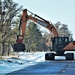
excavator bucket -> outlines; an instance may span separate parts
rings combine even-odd
[[[24,52],[26,48],[25,49],[25,44],[21,43],[15,43],[13,47],[14,52]]]

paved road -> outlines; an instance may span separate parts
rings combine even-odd
[[[20,70],[7,74],[8,75],[75,75],[75,60],[73,61],[68,61],[62,60],[58,61],[60,60],[56,60],[54,61],[49,61],[41,62],[35,65],[30,66]]]

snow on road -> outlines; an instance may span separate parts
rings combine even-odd
[[[32,52],[27,53],[29,52],[22,53],[24,52],[20,52],[19,55],[20,55],[19,58],[10,58],[2,60],[0,60],[0,75],[2,74],[3,75],[7,73],[11,73],[10,72],[18,70],[23,68],[26,67],[37,64],[37,63],[41,62],[45,62],[45,57],[44,59],[45,55],[46,52],[34,52],[36,53]],[[65,58],[63,55],[62,57],[58,56],[54,58],[57,60],[60,59],[65,59]]]
[[[37,64],[39,62],[44,62],[45,61],[44,58],[45,52],[38,52],[32,53],[34,52],[28,53],[29,52],[22,53],[22,52],[18,54],[20,55],[19,58],[15,59],[17,58],[10,58],[2,60],[0,60],[0,75],[3,74],[4,74],[14,71],[21,69],[25,67],[29,67],[28,66]]]

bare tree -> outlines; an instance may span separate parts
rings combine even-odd
[[[12,41],[11,37],[14,33],[15,36],[15,34],[12,29],[13,29],[13,25],[17,25],[16,24],[15,22],[16,22],[18,18],[17,19],[17,15],[19,15],[21,10],[22,10],[22,6],[18,6],[18,4],[14,2],[12,1],[14,0],[6,0],[2,1],[0,0],[0,6],[1,4],[0,8],[1,12],[0,10],[0,19],[1,23],[0,24],[1,28],[0,26],[1,30],[0,28],[1,33],[0,36],[1,34],[1,39],[0,43],[2,44],[2,55],[4,55],[5,49],[5,45],[10,46],[10,45]],[[13,24],[14,22],[15,24]],[[8,53],[9,55],[9,52]]]

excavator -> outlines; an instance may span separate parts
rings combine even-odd
[[[51,39],[52,43],[52,47],[50,51],[51,52],[46,53],[45,56],[45,60],[54,60],[55,58],[55,56],[65,56],[66,58],[66,60],[74,60],[74,55],[73,51],[75,51],[75,41],[71,40],[69,40],[69,37],[65,37],[64,35],[64,37],[60,37],[58,31],[54,25],[50,22],[44,19],[36,14],[35,14],[30,11],[26,9],[24,9],[21,17],[19,26],[18,31],[16,43],[14,44],[14,48],[13,46],[15,52],[18,52],[26,50],[25,49],[25,45],[23,44],[23,40],[25,35],[26,25],[27,25],[27,21],[30,20],[44,27],[50,31],[52,34],[53,32],[53,37]],[[28,15],[28,12],[32,14],[30,15]],[[67,53],[64,52],[68,51],[67,52]]]

